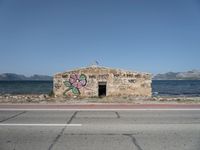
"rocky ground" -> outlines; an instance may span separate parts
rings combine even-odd
[[[0,95],[0,103],[64,103],[71,104],[78,103],[76,104],[85,103],[123,103],[142,104],[166,104],[175,104],[179,103],[186,104],[195,104],[199,103],[200,105],[200,97],[159,97],[161,96],[153,97],[132,97],[128,96],[120,97],[115,97],[93,98],[56,98],[52,96],[46,95],[48,94],[32,95],[14,95],[7,94],[3,95]]]

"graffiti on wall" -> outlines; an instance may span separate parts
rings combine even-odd
[[[81,75],[77,74],[71,74],[69,80],[67,81],[62,82],[64,83],[64,85],[68,88],[64,91],[63,95],[66,95],[67,92],[72,91],[73,94],[76,95],[80,95],[80,89],[85,86],[86,86],[87,82],[87,78],[86,75],[82,74]]]

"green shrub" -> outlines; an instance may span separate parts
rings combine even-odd
[[[54,92],[52,91],[54,90],[50,91],[48,95],[50,96],[48,97],[54,97]]]

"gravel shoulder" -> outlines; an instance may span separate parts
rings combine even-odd
[[[121,103],[140,104],[200,104],[200,97],[159,97],[161,96],[153,97],[129,97],[131,96],[123,97],[112,97],[96,98],[98,97],[90,98],[76,98],[78,97],[70,98],[57,98],[50,96],[46,94],[42,94],[38,95],[39,94],[29,95],[11,95],[7,94],[9,95],[0,95],[0,103],[8,103],[19,104],[23,103],[28,104],[33,104],[37,103],[42,104],[56,104],[60,103],[69,104],[78,104],[97,103]]]

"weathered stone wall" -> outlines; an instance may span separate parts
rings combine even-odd
[[[98,88],[99,82],[105,82],[107,83],[106,87],[107,91],[106,92],[106,96],[124,96],[122,95],[130,96],[128,95],[135,96],[151,96],[151,75],[146,73],[141,73],[128,71],[124,71],[119,69],[113,69],[102,67],[89,67],[87,68],[79,69],[67,72],[61,73],[56,74],[54,77],[54,93],[56,97],[64,97],[62,96],[71,97],[75,96],[84,97],[97,97],[98,95]]]

